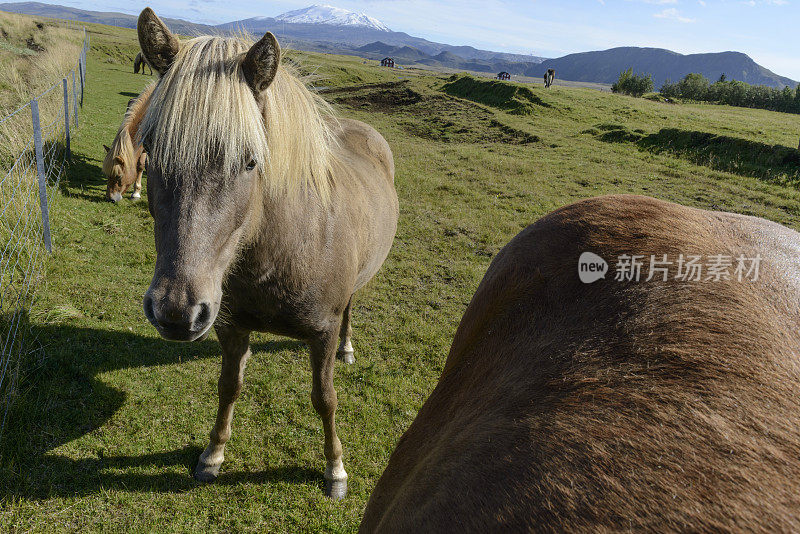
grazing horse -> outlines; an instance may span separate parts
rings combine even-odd
[[[462,318],[438,384],[398,444],[367,505],[360,532],[509,532],[718,531],[800,532],[800,234],[764,219],[690,208],[641,196],[606,196],[579,202],[553,212],[518,234],[493,261]],[[588,251],[617,266],[590,278],[579,277],[579,258]],[[718,256],[733,258],[728,277],[717,280],[710,267]],[[645,264],[639,280],[629,274],[623,255],[636,255]],[[699,255],[700,279],[678,275]],[[736,274],[739,256],[753,260],[760,256],[760,270],[750,260],[744,278]],[[647,267],[654,259],[660,269],[649,281]]]
[[[555,70],[551,68],[545,72],[545,73],[543,77],[544,81],[544,84],[545,88],[549,88],[552,84],[554,80],[555,74]]]
[[[332,379],[337,351],[346,362],[352,362],[350,315],[352,295],[375,275],[387,256],[395,236],[398,214],[392,152],[382,136],[365,123],[331,117],[328,105],[280,62],[280,47],[270,32],[252,46],[239,38],[199,37],[180,43],[150,8],[144,9],[138,20],[139,41],[146,59],[161,76],[139,130],[148,154],[147,175],[149,209],[155,221],[156,263],[154,277],[143,301],[144,314],[164,338],[188,342],[203,337],[214,325],[223,351],[218,413],[209,444],[200,457],[194,476],[202,482],[216,479],[230,433],[233,405],[241,390],[251,331],[273,332],[306,341],[310,345],[312,378],[311,401],[323,422],[326,494],[334,499],[344,497],[348,483],[335,427],[336,393]]]
[[[101,169],[107,178],[107,184],[106,197],[108,201],[118,202],[130,186],[135,185],[130,199],[136,200],[141,198],[141,187],[142,174],[145,167],[147,156],[142,147],[140,142],[136,141],[139,127],[155,84],[151,84],[136,98],[130,100],[121,125],[111,147],[104,145],[106,155]]]
[[[138,74],[141,67],[141,73],[145,76],[145,66],[150,70],[150,75],[154,74],[153,73],[152,68],[145,60],[141,52],[138,52],[135,58],[134,63],[134,73]]]

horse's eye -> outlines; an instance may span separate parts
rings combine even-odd
[[[256,166],[256,164],[255,160],[251,160],[246,166],[246,170],[248,171],[252,171]]]

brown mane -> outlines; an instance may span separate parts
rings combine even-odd
[[[122,159],[126,168],[135,169],[138,155],[141,151],[141,145],[135,141],[152,93],[156,86],[155,81],[147,86],[139,96],[132,101],[125,114],[122,122],[102,165],[102,171],[106,176],[110,176],[114,166],[118,164],[117,157]]]
[[[580,202],[551,213],[519,234],[495,258],[461,321],[439,383],[400,442],[371,497],[361,527],[361,532],[486,531],[799,531],[800,522],[800,234],[762,219],[694,209],[644,197],[610,196]],[[578,256],[588,250],[608,260],[624,254],[761,255],[759,280],[615,282],[613,266],[605,279],[586,285],[577,278]]]

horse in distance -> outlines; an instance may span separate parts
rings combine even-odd
[[[400,440],[370,498],[360,532],[609,532],[613,531],[800,532],[800,236],[797,232],[763,219],[690,208],[646,197],[621,195],[594,198],[556,210],[521,232],[495,257],[462,318],[438,384]],[[607,265],[595,277],[582,277],[582,256],[589,251]],[[635,278],[628,268],[633,257],[651,265]],[[688,275],[691,262],[706,268]]]
[[[139,126],[143,117],[155,84],[151,84],[136,98],[130,100],[125,114],[111,147],[104,145],[106,155],[102,166],[102,170],[107,179],[106,199],[115,203],[121,200],[128,189],[133,186],[131,200],[137,200],[141,198],[142,180],[142,174],[145,168],[147,156],[137,139]]]
[[[544,83],[545,88],[549,88],[552,84],[554,80],[555,74],[555,70],[551,68],[550,68],[544,73],[543,77]]]
[[[308,342],[311,355],[311,402],[321,419],[324,432],[325,493],[333,499],[343,498],[348,486],[335,424],[337,394],[332,380],[337,354],[348,363],[353,361],[350,319],[353,294],[376,274],[390,251],[397,225],[398,203],[394,185],[394,163],[389,145],[375,129],[358,121],[334,117],[329,106],[282,63],[280,47],[270,32],[254,44],[239,38],[200,37],[180,42],[149,7],[140,14],[137,30],[142,51],[148,62],[160,75],[139,132],[148,155],[147,170],[148,203],[154,222],[157,258],[152,282],[143,301],[144,314],[164,338],[181,341],[200,339],[214,326],[223,352],[222,370],[218,385],[219,408],[208,446],[200,457],[194,475],[201,482],[217,478],[231,431],[232,408],[241,390],[251,331],[273,332]]]
[[[149,68],[151,76],[153,74],[152,67],[145,61],[144,57],[141,52],[138,52],[134,60],[134,74],[138,74],[141,68],[141,73],[145,76],[145,68]]]

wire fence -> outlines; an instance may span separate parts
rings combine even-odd
[[[45,255],[54,249],[50,229],[50,214],[60,181],[71,158],[71,135],[78,126],[78,109],[82,108],[86,74],[86,62],[90,39],[84,30],[83,42],[75,68],[64,78],[35,98],[0,120],[0,147],[7,148],[0,151],[0,436],[3,431],[9,406],[16,392],[24,359],[34,350],[27,322],[28,309],[36,291],[43,272]]]

